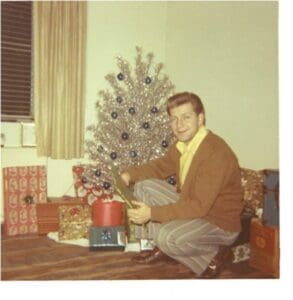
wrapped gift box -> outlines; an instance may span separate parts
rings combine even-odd
[[[70,206],[75,205],[81,204],[82,203],[82,199],[76,198],[71,198],[67,200],[64,200],[64,198],[49,198],[47,203],[37,203],[36,208],[37,214],[38,234],[41,235],[48,234],[46,233],[58,231],[59,227],[59,219],[58,210],[59,206],[64,205]]]
[[[91,211],[91,207],[88,205],[60,205],[58,209],[59,223],[59,229],[58,234],[59,240],[68,240],[85,238],[89,238],[89,228],[92,224]]]
[[[277,170],[264,170],[265,177],[264,178],[264,195],[263,218],[266,225],[273,226],[279,226],[279,171]]]
[[[38,232],[36,208],[36,203],[46,203],[47,199],[47,181],[46,166],[24,166],[22,167],[9,167],[3,168],[4,196],[5,233],[10,236],[21,234],[36,233]]]
[[[72,167],[76,196],[83,199],[85,203],[87,203],[91,205],[94,201],[99,200],[107,199],[111,199],[113,195],[109,193],[106,193],[106,191],[99,187],[88,181],[85,175],[85,171],[86,167],[90,167],[87,165],[78,165]]]
[[[93,225],[96,226],[120,226],[124,225],[125,221],[124,214],[125,216],[125,210],[124,203],[119,201],[106,201],[96,200],[92,205],[92,215]]]
[[[90,250],[106,250],[104,249],[113,250],[124,250],[125,248],[126,242],[125,227],[123,226],[108,226],[102,227],[90,226],[89,233],[89,240]]]
[[[279,231],[277,227],[273,226],[267,226],[263,225],[260,219],[253,218],[251,222],[250,237],[250,258],[249,265],[266,273],[275,277],[279,277]]]

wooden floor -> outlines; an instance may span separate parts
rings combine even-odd
[[[45,236],[31,235],[30,236],[8,237],[2,236],[1,248],[2,252],[1,258],[2,264],[1,276],[2,280],[105,280],[150,279],[195,279],[193,274],[188,268],[181,264],[177,263],[173,264],[166,262],[159,262],[153,265],[141,265],[133,263],[130,258],[137,253],[130,252],[126,253],[121,251],[91,251],[86,247],[63,244],[54,241]],[[220,279],[243,278],[270,278],[270,277],[248,266],[248,261],[235,264],[231,264],[220,274]]]

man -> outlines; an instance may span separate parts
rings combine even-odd
[[[205,111],[200,98],[195,94],[184,92],[174,95],[168,99],[167,108],[171,128],[177,140],[163,157],[140,166],[130,168],[121,174],[121,177],[126,184],[135,183],[135,195],[140,201],[134,201],[136,208],[128,210],[129,219],[136,224],[148,224],[151,234],[156,246],[153,250],[147,253],[143,252],[133,259],[140,263],[153,263],[167,256],[176,260],[187,266],[198,276],[205,278],[216,277],[232,254],[229,247],[236,239],[241,229],[240,216],[243,207],[242,202],[243,194],[239,164],[235,155],[223,139],[205,128]],[[161,180],[175,174],[178,184],[177,189]]]

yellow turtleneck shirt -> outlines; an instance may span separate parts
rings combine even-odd
[[[208,133],[208,130],[202,125],[198,130],[197,132],[191,141],[187,144],[183,142],[180,142],[180,141],[176,143],[176,147],[181,154],[180,159],[180,186],[182,187],[194,156],[201,143],[204,139]]]

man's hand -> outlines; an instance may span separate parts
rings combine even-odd
[[[132,201],[133,204],[137,206],[138,206],[138,208],[132,209],[128,209],[127,211],[130,222],[131,221],[134,223],[139,224],[143,224],[148,222],[151,218],[151,209],[149,206],[142,202],[136,201]]]
[[[126,185],[127,186],[129,186],[131,180],[130,175],[128,172],[122,172],[120,176],[123,181]]]

